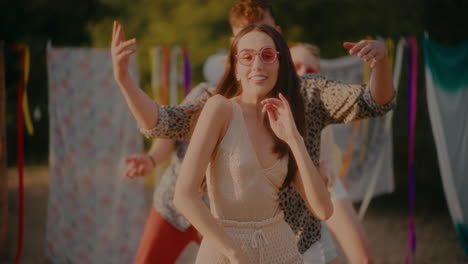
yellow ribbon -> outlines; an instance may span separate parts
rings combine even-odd
[[[360,121],[356,121],[352,122],[352,133],[347,146],[346,152],[342,159],[341,165],[339,169],[339,176],[340,178],[344,178],[348,173],[351,160],[352,156],[354,142],[358,129],[359,131]]]
[[[395,48],[394,42],[391,38],[387,38],[386,43],[387,50],[388,56],[390,67],[390,69],[393,69],[394,60]]]
[[[30,57],[29,48],[28,46],[24,44],[19,44],[21,45],[17,45],[17,49],[18,49],[22,52],[24,52],[24,58],[23,79],[23,94],[22,103],[24,119],[25,124],[27,131],[30,136],[34,134],[34,130],[30,113],[28,104],[27,87],[28,82],[29,78],[30,62]]]

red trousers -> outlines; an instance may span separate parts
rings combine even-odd
[[[191,241],[195,241],[196,243],[200,244],[201,239],[196,229],[191,225],[187,230],[183,232],[174,227],[168,222],[157,212],[153,206],[147,219],[147,220],[134,263],[135,264],[157,263],[160,264],[173,264],[177,259],[183,250]]]

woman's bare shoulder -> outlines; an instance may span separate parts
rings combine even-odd
[[[207,112],[205,114],[210,116],[214,116],[220,120],[226,120],[230,118],[232,111],[233,106],[231,101],[227,98],[221,95],[217,94],[209,98],[204,108],[203,112]]]

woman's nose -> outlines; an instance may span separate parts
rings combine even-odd
[[[258,53],[255,57],[254,55],[254,60],[252,65],[252,69],[261,69],[263,67],[263,63],[260,58],[260,56]]]

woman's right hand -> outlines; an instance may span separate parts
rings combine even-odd
[[[280,92],[277,99],[273,97],[265,99],[261,101],[263,107],[262,111],[267,113],[269,119],[270,125],[273,131],[278,138],[284,141],[288,144],[290,144],[290,141],[300,136],[288,101]]]
[[[136,52],[136,48],[129,48],[136,44],[136,39],[125,40],[125,34],[122,25],[115,21],[114,20],[113,27],[113,32],[111,46],[111,51],[113,66],[115,80],[119,83],[128,79],[129,75],[128,68],[130,54],[131,55]]]
[[[125,158],[124,162],[128,165],[125,171],[125,176],[132,178],[134,177],[141,176],[147,176],[151,171],[154,167],[153,163],[150,158],[149,155],[145,154],[136,154]]]

